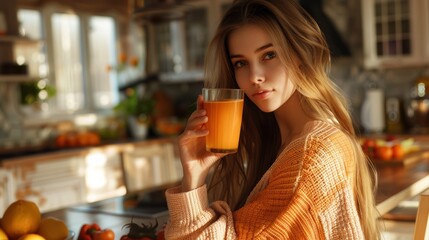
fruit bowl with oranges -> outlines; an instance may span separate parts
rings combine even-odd
[[[389,136],[384,138],[378,137],[369,137],[361,138],[361,145],[362,149],[369,159],[370,159],[377,164],[378,163],[400,164],[405,165],[409,163],[414,162],[422,157],[420,156],[425,156],[426,150],[421,148],[412,137],[406,138],[400,138]]]
[[[52,217],[48,217],[42,218],[39,208],[34,202],[26,200],[17,200],[9,205],[3,214],[2,218],[0,220],[0,239],[5,240],[11,239],[22,240],[56,240],[73,239],[74,233],[70,231],[63,221]]]

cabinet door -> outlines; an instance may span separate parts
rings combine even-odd
[[[125,194],[125,189],[122,172],[121,155],[120,151],[116,147],[92,148],[75,154],[71,153],[71,156],[37,157],[19,160],[12,160],[3,162],[4,168],[12,174],[14,182],[14,188],[11,194],[17,199],[27,199],[35,202],[43,212],[86,202],[92,202]]]
[[[66,178],[61,178],[51,181],[51,180],[40,182],[29,183],[23,186],[17,191],[17,195],[20,199],[24,199],[29,200],[35,202],[38,206],[41,212],[45,212],[50,211],[77,204],[78,203],[82,203],[85,196],[84,187],[84,180],[80,177],[70,177]]]
[[[43,161],[24,161],[15,163],[12,159],[10,165],[5,168],[12,173],[15,187],[12,195],[17,199],[23,199],[30,200],[36,203],[42,212],[47,211],[66,206],[79,203],[84,202],[85,198],[85,182],[80,173],[83,160],[80,156]]]
[[[121,153],[120,150],[114,147],[106,147],[101,149],[95,148],[86,153],[84,162],[82,166],[85,166],[83,175],[85,178],[85,184],[86,202],[92,202],[122,195],[126,193],[126,191],[122,169]]]
[[[133,192],[176,182],[180,180],[182,176],[180,162],[176,157],[174,146],[172,143],[165,143],[161,144],[153,144],[141,146],[136,145],[134,149],[124,152],[123,160],[124,170],[124,175],[128,192]]]
[[[428,0],[362,0],[362,7],[363,31],[364,55],[364,65],[368,68],[375,68],[380,67],[385,68],[415,66],[423,66],[429,62],[429,58],[427,42],[428,28],[428,7],[427,9]]]

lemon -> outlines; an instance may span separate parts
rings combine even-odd
[[[0,228],[0,240],[8,240],[8,237],[4,231],[4,230]]]
[[[46,217],[48,218],[43,218],[40,224],[39,229],[37,233],[42,236],[47,240],[63,240],[67,238],[68,234],[68,229],[65,223],[61,220],[51,217]]]
[[[45,238],[37,234],[32,233],[30,234],[26,234],[20,237],[18,240],[46,240]]]
[[[8,206],[8,207],[4,213],[1,223],[1,227],[10,239],[16,239],[26,234],[32,233],[36,232],[39,226],[41,219],[41,215],[40,211],[38,207],[34,202],[25,200],[17,200]]]

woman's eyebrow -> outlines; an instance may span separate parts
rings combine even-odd
[[[255,53],[259,52],[265,49],[272,47],[274,45],[272,43],[268,43],[268,44],[262,46],[255,50]]]
[[[271,43],[267,43],[269,44],[266,44],[258,48],[254,51],[256,53],[264,50],[265,49],[272,47],[273,47],[273,44]],[[235,55],[230,55],[230,56],[231,59],[236,58],[240,58],[244,56],[240,54],[233,54]]]

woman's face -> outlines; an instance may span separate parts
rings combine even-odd
[[[273,40],[265,29],[253,24],[247,24],[230,33],[228,40],[228,47],[238,86],[243,90],[250,100],[256,104],[260,110],[267,112],[271,112],[276,110],[285,103],[294,92],[296,88],[294,84],[289,78],[287,70],[280,60],[277,49],[281,46],[275,46]]]

